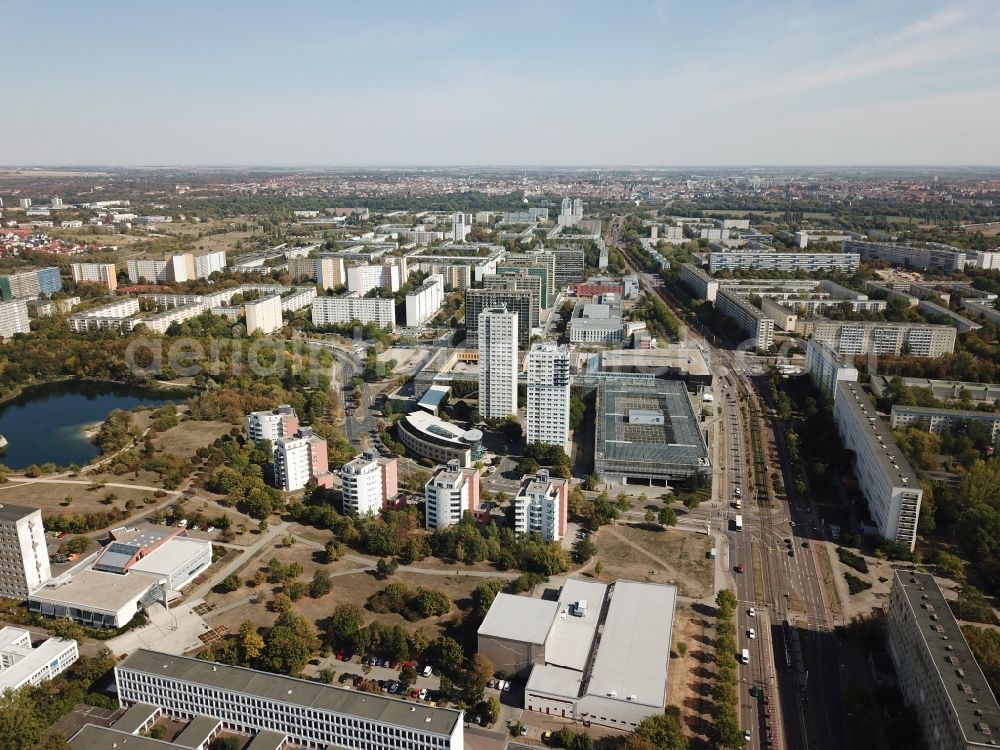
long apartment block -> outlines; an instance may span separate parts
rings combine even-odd
[[[902,543],[910,550],[914,548],[922,494],[920,482],[892,435],[889,426],[879,419],[874,405],[858,384],[841,380],[838,385],[834,404],[834,419],[844,447],[854,454],[854,468],[860,488],[867,501],[870,512],[882,537]]]
[[[890,425],[895,429],[913,426],[925,426],[928,431],[935,434],[941,433],[945,428],[957,426],[964,422],[976,422],[986,425],[991,431],[991,435],[995,441],[1000,430],[1000,414],[970,410],[923,407],[893,404],[890,419]]]
[[[867,260],[877,259],[886,261],[895,266],[925,270],[940,270],[949,272],[960,271],[966,266],[966,254],[955,248],[930,242],[923,246],[911,246],[892,243],[848,240],[843,243],[843,252],[854,253]]]
[[[165,713],[187,719],[203,716],[221,720],[224,729],[248,735],[267,730],[285,734],[293,745],[321,750],[332,746],[349,750],[463,750],[463,711],[430,706],[294,678],[139,648],[114,668],[119,701],[123,707],[141,704],[161,707]]]
[[[922,357],[939,357],[953,352],[957,333],[954,327],[945,325],[874,322],[820,320],[815,322],[813,329],[813,338],[829,346],[840,354],[890,354],[897,355],[905,353]]]
[[[737,271],[750,270],[794,272],[798,271],[813,272],[836,272],[853,273],[858,270],[860,263],[860,255],[851,252],[837,253],[754,252],[727,251],[725,252],[708,252],[709,272],[713,274],[722,271]]]
[[[932,575],[897,569],[889,601],[887,628],[889,653],[895,667],[899,686],[905,701],[911,708],[923,734],[924,746],[936,750],[973,750],[979,748],[996,748],[1000,743],[1000,707],[945,598]]]
[[[774,331],[775,323],[745,298],[727,289],[723,288],[718,291],[715,304],[719,312],[731,318],[754,339],[754,347],[765,351],[774,345]]]

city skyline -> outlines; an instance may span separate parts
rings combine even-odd
[[[731,3],[706,10],[664,1],[608,9],[596,3],[553,3],[471,7],[441,1],[415,7],[385,2],[379,11],[305,2],[281,10],[259,3],[200,7],[182,2],[169,14],[108,2],[59,9],[26,5],[5,9],[11,55],[30,83],[17,96],[17,116],[5,122],[0,164],[23,165],[498,165],[548,166],[581,165],[1000,165],[1000,146],[991,132],[1000,110],[1000,53],[993,42],[1000,27],[1000,6],[974,1],[943,6],[930,3]],[[46,28],[44,45],[31,32]]]

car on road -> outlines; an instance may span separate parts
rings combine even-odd
[[[751,739],[751,731],[748,729],[744,731],[744,738],[745,742],[749,742]]]
[[[751,639],[755,639],[756,635],[754,628],[749,628],[747,632],[748,638]]]
[[[735,566],[735,571],[738,573],[744,573],[745,569],[745,565],[742,563],[739,564]]]
[[[748,616],[751,617],[756,617],[756,611],[754,607],[749,607],[748,610]]]
[[[809,548],[809,542],[807,541],[803,541],[802,543],[802,547],[805,548]]]

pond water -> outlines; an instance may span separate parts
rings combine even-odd
[[[99,455],[98,447],[84,434],[86,429],[102,422],[113,409],[131,409],[139,405],[158,405],[171,401],[183,401],[183,395],[119,384],[88,381],[62,381],[28,388],[13,400],[0,404],[0,434],[9,441],[5,452],[0,453],[0,462],[14,469],[23,469],[33,464],[53,463],[63,466],[74,464],[84,465]]]

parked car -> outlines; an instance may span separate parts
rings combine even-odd
[[[419,690],[418,697],[422,700],[426,700],[428,696],[429,692],[427,688],[423,688]]]
[[[425,665],[421,672],[421,675],[426,678],[432,676],[433,673],[430,665]]]
[[[740,573],[744,573],[745,569],[745,565],[741,563],[735,566],[735,568],[736,572]]]
[[[348,681],[353,679],[354,675],[347,673],[343,673],[339,676],[338,681],[343,684]]]

